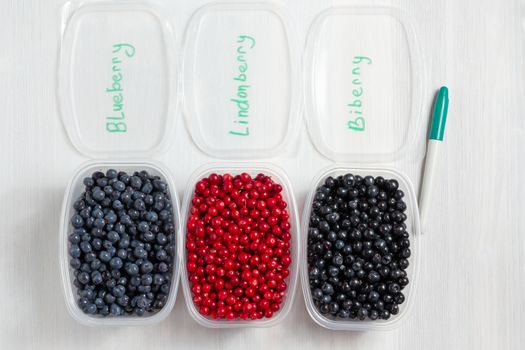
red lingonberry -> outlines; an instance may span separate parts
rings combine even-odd
[[[253,177],[247,173],[234,176],[227,174],[222,175],[214,173],[196,183],[187,224],[186,244],[187,254],[187,272],[194,303],[201,314],[214,319],[249,319],[256,320],[264,317],[269,318],[280,308],[287,286],[285,280],[289,275],[289,267],[292,262],[290,251],[290,220],[282,194],[282,186],[263,173]]]

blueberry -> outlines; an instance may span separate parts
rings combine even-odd
[[[82,252],[84,253],[88,253],[92,252],[92,247],[90,243],[86,241],[82,241],[79,246]]]
[[[137,229],[141,232],[147,232],[149,229],[149,224],[145,221],[143,221],[139,223]]]
[[[124,206],[120,200],[114,200],[112,206],[112,208],[118,211],[122,210],[123,208],[124,210]]]
[[[153,211],[151,211],[146,214],[145,219],[150,222],[155,222],[159,220],[158,214]]]
[[[104,240],[102,243],[102,247],[107,251],[105,252],[109,254],[108,255],[104,254],[104,258],[102,261],[106,262],[113,256],[112,252],[113,244],[112,242],[108,240]],[[109,259],[108,257],[109,255]],[[106,260],[107,258],[107,261]]]
[[[91,247],[92,245],[93,250],[98,251],[102,248],[102,240],[99,238],[93,238],[91,242]]]
[[[85,201],[81,199],[74,201],[73,207],[76,211],[80,211],[84,209],[85,209],[86,205]]]
[[[103,267],[106,265],[103,266],[100,260],[98,259],[94,259],[90,264],[91,269],[94,270],[98,270],[103,271]]]
[[[138,274],[139,272],[139,268],[136,264],[132,263],[125,267],[126,272],[131,276],[134,276]]]
[[[82,263],[81,264],[80,259],[76,258],[71,258],[69,262],[71,268],[75,269],[75,270],[80,268]]]
[[[139,246],[137,246],[134,250],[133,254],[134,254],[135,257],[140,258],[145,258],[147,256],[147,252],[146,251],[143,247]]]
[[[145,274],[148,274],[152,272],[154,267],[152,263],[149,261],[145,261],[140,267],[141,272]],[[167,270],[163,272],[167,272]],[[160,270],[160,265],[159,268]]]
[[[90,188],[88,187],[93,187],[95,185],[95,181],[94,179],[90,177],[87,177],[83,179],[83,183],[86,187]]]
[[[115,231],[110,231],[109,233],[108,231],[107,238],[108,240],[113,243],[117,242],[120,238],[119,234]]]
[[[111,293],[107,293],[106,295],[105,293],[104,300],[107,304],[111,304],[115,302],[116,300],[115,295],[114,297]]]
[[[140,189],[142,185],[142,180],[137,176],[132,176],[130,179],[130,184],[132,188],[136,189]]]
[[[143,296],[137,296],[135,300],[135,305],[139,308],[146,308],[148,307],[150,302],[149,302],[147,298]]]
[[[344,260],[343,258],[340,254],[336,254],[332,260],[333,264],[337,266],[341,266],[343,264]]]
[[[78,281],[82,284],[88,284],[90,280],[89,274],[86,272],[81,272],[77,277]]]
[[[154,201],[153,205],[153,209],[157,211],[158,212],[162,211],[166,206],[166,204],[164,200],[157,200],[159,201]]]
[[[126,234],[126,226],[119,222],[118,222],[113,225],[113,230],[119,234],[119,235],[123,235]]]
[[[130,209],[129,211],[128,209],[128,214],[131,219],[134,220],[135,220],[139,219],[140,215],[140,213],[139,211],[134,209]]]
[[[99,254],[99,259],[103,262],[108,262],[110,261],[112,257],[110,253],[106,251],[101,251]]]
[[[336,223],[339,219],[339,214],[337,213],[331,213],[326,215],[326,220],[330,223]]]
[[[110,308],[106,305],[105,305],[101,307],[100,310],[99,314],[103,316],[108,316],[110,314],[109,309]]]
[[[163,276],[164,275],[159,274],[155,274],[153,278],[153,284],[156,285],[161,285],[163,284],[165,280]]]
[[[134,209],[136,209],[138,211],[142,211],[146,209],[146,206],[145,201],[139,198],[135,200],[133,204]]]
[[[71,257],[75,258],[79,258],[81,255],[81,250],[79,246],[75,244],[72,244],[69,249],[69,253]]]
[[[146,196],[146,194],[145,194],[139,190],[138,190],[131,193],[131,199],[134,201],[138,199],[144,200]]]
[[[71,223],[74,228],[81,228],[84,224],[84,220],[80,215],[76,214],[71,218]]]
[[[116,170],[114,169],[108,169],[106,172],[106,177],[109,179],[113,179],[117,178],[117,174],[118,174]]]
[[[162,261],[167,260],[168,256],[166,251],[164,249],[160,249],[155,255],[157,259],[157,260]]]
[[[153,190],[153,186],[150,182],[146,183],[142,186],[141,190],[143,193],[148,194],[152,192]]]
[[[159,180],[154,180],[153,183],[153,187],[156,188],[154,189],[163,193],[166,193],[168,189],[168,185],[163,181]]]
[[[97,189],[95,189],[92,194],[93,199],[100,202],[101,201],[105,198],[105,193],[99,188]]]
[[[117,220],[118,219],[116,214],[115,213],[111,211],[112,212],[107,213],[104,218],[105,222],[109,224],[114,224]]]
[[[104,228],[105,224],[105,223],[104,219],[100,218],[98,218],[94,220],[93,225],[95,228],[99,228],[100,229]]]
[[[159,233],[158,235],[157,233],[156,239],[157,243],[162,246],[167,244],[168,240],[168,238],[163,233]]]
[[[163,273],[164,273],[168,272],[169,268],[167,264],[163,262],[160,262],[158,266],[158,270]]]
[[[116,299],[117,303],[118,304],[124,308],[128,307],[130,303],[130,300],[129,296],[125,295]]]
[[[129,247],[130,243],[130,241],[129,237],[122,237],[118,242],[119,249],[120,248],[125,249]]]
[[[145,286],[151,285],[153,282],[153,277],[149,274],[144,274],[143,276],[142,274],[141,283],[144,287]]]
[[[96,306],[96,307],[100,309],[101,308],[104,306],[105,306],[105,302],[104,302],[103,298],[99,297],[100,298],[96,298],[94,303]]]
[[[112,186],[115,191],[122,192],[126,189],[126,185],[121,181],[116,181]]]
[[[139,285],[141,286],[137,287],[137,291],[142,294],[148,293],[151,292],[151,286],[147,285],[149,286]]]
[[[375,185],[371,185],[367,190],[367,196],[370,198],[375,198],[379,193],[379,188],[376,186]]]
[[[97,306],[94,304],[88,304],[85,309],[85,312],[88,314],[95,314],[97,310]]]
[[[113,288],[111,293],[112,293],[115,298],[119,298],[125,295],[126,289],[125,287],[121,285],[118,285]]]
[[[113,191],[113,190],[112,186],[108,185],[103,187],[103,190],[106,195],[111,195]]]
[[[110,260],[109,264],[112,269],[116,269],[117,270],[121,268],[122,268],[123,264],[122,259],[118,257],[114,257]]]
[[[161,292],[166,295],[168,295],[170,291],[170,284],[168,283],[166,283],[161,286]]]
[[[130,180],[131,177],[126,173],[124,172],[120,173],[119,172],[119,177],[118,177],[120,181],[122,181],[125,185],[129,184]]]
[[[149,242],[153,242],[151,241],[155,240],[155,234],[153,232],[149,231],[147,232],[145,232],[142,236],[144,240],[144,241]]]
[[[120,199],[124,204],[128,205],[131,200],[131,195],[128,191],[124,192],[120,195]]]
[[[77,233],[74,232],[69,235],[69,242],[73,244],[77,244],[80,243],[81,239],[81,236]]]
[[[129,226],[133,224],[133,222],[130,216],[128,215],[124,215],[122,216],[121,217],[121,224],[125,226]]]
[[[380,281],[381,277],[379,273],[375,271],[370,271],[368,275],[368,279],[371,283],[375,283],[379,281]]]
[[[332,285],[328,283],[325,283],[321,288],[324,294],[330,295],[334,293],[334,289]]]
[[[121,259],[127,259],[128,257],[128,253],[126,249],[118,249],[116,255]]]
[[[103,280],[102,276],[99,271],[94,271],[91,275],[91,280],[93,283],[93,284],[97,285],[103,282]]]
[[[123,309],[118,305],[114,303],[110,305],[110,314],[113,316],[119,316],[123,314]]]

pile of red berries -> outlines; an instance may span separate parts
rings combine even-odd
[[[269,318],[279,310],[287,289],[287,279],[291,262],[290,245],[291,236],[289,214],[286,209],[287,204],[281,196],[282,186],[263,174],[259,174],[254,178],[245,172],[237,176],[212,174],[196,183],[190,214],[187,224],[186,250],[187,254],[187,271],[194,303],[201,314],[214,319],[253,319]]]

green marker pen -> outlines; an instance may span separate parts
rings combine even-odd
[[[448,110],[449,99],[448,98],[448,88],[444,86],[440,88],[440,89],[435,101],[434,106],[427,148],[422,186],[420,193],[419,204],[421,225],[423,232],[426,228],[426,222],[428,215],[428,202],[431,197],[431,193],[433,186],[433,179],[439,150],[443,140]]]

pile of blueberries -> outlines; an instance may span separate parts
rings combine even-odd
[[[399,305],[404,302],[405,297],[402,291],[409,282],[406,271],[409,265],[410,249],[409,234],[406,230],[406,204],[403,200],[404,195],[397,180],[378,177],[347,174],[343,176],[325,178],[324,184],[317,188],[312,206],[308,235],[307,258],[310,287],[314,304],[321,314],[332,319],[374,320],[379,319],[386,320],[399,313]]]
[[[78,304],[82,311],[87,314],[106,316],[119,316],[133,314],[139,316],[162,309],[167,301],[172,281],[175,249],[175,228],[171,201],[168,185],[160,177],[151,175],[144,171],[136,172],[132,175],[111,169],[105,173],[98,171],[83,180],[85,189],[73,205],[75,212],[71,219],[72,231],[69,236],[70,265],[73,270],[74,284],[77,288]]]

